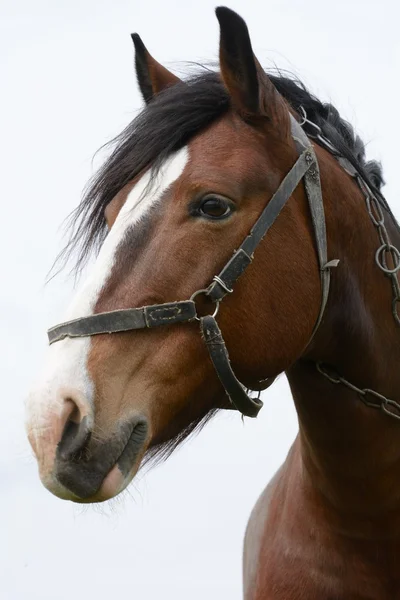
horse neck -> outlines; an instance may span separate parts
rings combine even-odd
[[[364,197],[357,186],[331,158],[323,154],[320,158],[321,174],[327,223],[329,259],[338,258],[342,261],[333,273],[330,296],[323,324],[305,356],[289,370],[288,375],[299,419],[299,440],[304,476],[320,500],[335,513],[335,519],[340,518],[340,528],[357,536],[382,535],[386,522],[388,535],[400,535],[400,487],[397,483],[400,470],[400,422],[388,416],[381,411],[364,405],[356,393],[342,384],[334,384],[317,371],[316,362],[321,361],[334,367],[338,373],[361,388],[371,388],[392,399],[400,401],[400,328],[396,323],[392,313],[392,283],[376,265],[374,257],[380,243],[377,231],[368,214]],[[400,249],[400,236],[389,214],[385,212],[385,222],[393,245]]]

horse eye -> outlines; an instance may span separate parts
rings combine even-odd
[[[228,200],[221,197],[215,196],[206,196],[202,201],[199,207],[199,214],[204,217],[211,219],[220,219],[228,217],[232,212],[232,205]]]

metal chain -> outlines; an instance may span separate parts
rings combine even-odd
[[[400,327],[400,316],[398,312],[398,306],[400,302],[400,285],[397,274],[400,269],[400,251],[392,244],[386,227],[384,214],[381,205],[367,184],[358,173],[352,171],[351,174],[355,179],[365,198],[367,209],[372,222],[377,229],[381,244],[375,254],[375,261],[378,267],[391,281],[393,295],[392,308],[392,313],[396,322]],[[342,157],[339,152],[323,134],[321,128],[313,122],[308,119],[305,109],[301,105],[299,110],[303,118],[300,124],[302,126],[307,125],[313,128],[313,133],[309,132],[308,136],[317,140],[340,161]],[[388,260],[389,255],[391,258],[393,267],[389,267]]]
[[[381,410],[388,415],[400,421],[400,403],[388,398],[385,396],[369,388],[360,388],[350,382],[343,377],[334,372],[335,371],[331,368],[319,362],[316,365],[317,371],[334,384],[342,384],[357,394],[361,400],[366,406]]]
[[[400,301],[400,285],[397,275],[400,269],[400,252],[391,242],[385,223],[385,218],[381,205],[367,184],[358,173],[352,170],[348,173],[354,177],[364,196],[368,213],[373,224],[377,229],[381,244],[375,254],[375,261],[378,267],[386,276],[390,278],[393,292],[392,311],[396,323],[400,326],[400,317],[398,311],[398,305]],[[400,403],[390,399],[371,389],[358,387],[339,375],[331,368],[319,362],[315,364],[318,372],[334,384],[341,384],[356,393],[366,406],[381,410],[388,415],[400,421]],[[316,139],[339,160],[343,158],[337,150],[323,134],[320,127],[308,119],[304,108],[300,107],[303,119],[301,125],[309,124],[316,132],[308,133],[309,137]],[[390,255],[393,267],[389,265],[388,260]]]
[[[372,222],[377,229],[381,244],[375,254],[375,261],[377,265],[386,276],[390,278],[393,292],[392,311],[396,323],[400,326],[400,317],[398,313],[398,304],[400,301],[400,286],[397,274],[400,269],[400,252],[391,242],[385,223],[382,207],[363,179],[357,174],[356,180],[365,197],[368,213]],[[390,255],[393,267],[389,266],[388,259]]]
[[[384,214],[380,204],[375,196],[361,177],[357,174],[355,178],[365,198],[368,213],[373,224],[377,229],[381,244],[375,254],[375,261],[378,267],[386,276],[390,278],[393,292],[392,311],[396,323],[400,326],[400,318],[397,310],[400,299],[400,285],[398,279],[397,274],[400,269],[400,253],[398,249],[392,245],[390,239],[384,220]],[[359,398],[366,406],[380,410],[389,416],[400,421],[400,403],[388,398],[372,389],[358,387],[326,366],[321,363],[316,363],[317,371],[334,384],[341,384],[357,394]],[[393,267],[389,267],[388,260],[389,254],[392,261]]]

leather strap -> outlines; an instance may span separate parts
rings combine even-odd
[[[327,253],[327,246],[326,223],[319,169],[318,162],[313,148],[310,144],[309,139],[298,122],[290,114],[291,120],[292,133],[294,140],[302,147],[308,146],[313,158],[311,167],[306,173],[304,177],[304,183],[312,220],[316,244],[317,254],[320,272],[321,286],[321,299],[319,315],[313,329],[312,335],[307,344],[309,345],[321,323],[325,310],[329,294],[330,284],[330,269],[337,266],[339,261],[335,259],[328,262]]]
[[[231,366],[227,349],[218,325],[214,317],[210,315],[200,318],[202,335],[210,355],[213,364],[217,374],[232,404],[238,410],[244,415],[250,417],[256,417],[264,404],[260,399],[250,397],[246,392],[244,387],[236,377]]]
[[[312,148],[306,148],[288,173],[252,228],[249,234],[239,248],[220,272],[208,289],[208,295],[214,301],[221,301],[233,287],[234,284],[247,267],[252,261],[255,250],[271,227],[275,222],[280,213],[301,180],[312,166],[316,158],[313,152]]]
[[[194,320],[196,316],[196,307],[193,300],[179,302],[160,304],[131,309],[125,309],[95,314],[60,324],[48,330],[48,337],[50,345],[65,338],[83,337],[101,334],[122,332],[184,322]]]

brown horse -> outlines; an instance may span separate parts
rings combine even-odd
[[[285,462],[256,503],[246,533],[244,557],[245,600],[400,599],[400,435],[399,410],[400,384],[397,304],[400,294],[398,280],[400,235],[397,224],[380,192],[382,181],[379,165],[365,162],[363,145],[331,105],[323,105],[300,84],[281,76],[267,76],[254,56],[245,22],[232,11],[220,7],[216,12],[220,25],[220,74],[205,72],[183,82],[153,59],[137,35],[133,36],[139,85],[147,107],[117,139],[117,145],[79,207],[80,225],[71,246],[83,241],[82,259],[92,246],[102,243],[93,271],[68,311],[67,322],[50,330],[49,360],[28,401],[28,432],[44,485],[57,496],[79,502],[100,502],[123,491],[146,459],[170,453],[184,437],[221,408],[236,408],[254,417],[263,404],[243,388],[264,389],[283,371],[289,379],[299,419],[299,433]]]

